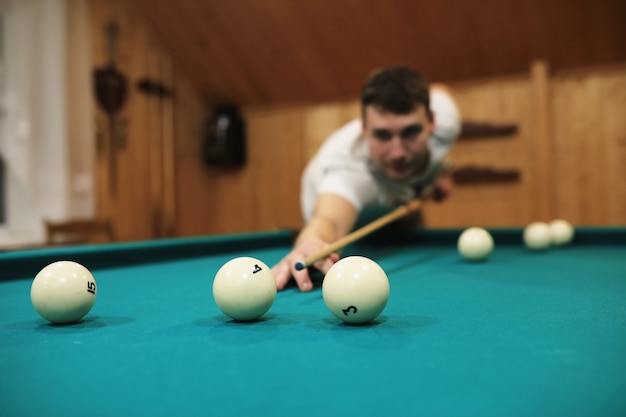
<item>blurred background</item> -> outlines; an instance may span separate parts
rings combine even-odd
[[[425,209],[426,227],[510,227],[562,217],[579,226],[626,225],[626,4],[625,0],[482,0],[383,0],[2,0],[0,8],[0,248],[53,244],[54,233],[79,242],[126,241],[301,227],[299,203],[300,173],[321,142],[339,126],[359,115],[359,93],[363,80],[373,68],[394,64],[412,65],[433,82],[448,84],[463,116],[463,132],[451,155],[455,170],[456,191],[444,204],[428,203]]]

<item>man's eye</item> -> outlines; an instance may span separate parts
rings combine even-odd
[[[422,131],[422,126],[420,125],[413,125],[415,126],[410,126],[402,130],[400,136],[404,139],[409,139],[419,135]]]
[[[388,140],[392,138],[392,136],[393,136],[391,132],[386,130],[375,130],[373,131],[373,135],[376,139],[383,140]]]

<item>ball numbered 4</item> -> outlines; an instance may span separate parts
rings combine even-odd
[[[227,316],[238,321],[249,321],[257,319],[264,315],[271,307],[275,299],[277,291],[275,278],[269,267],[258,259],[250,257],[238,257],[227,262],[217,271],[213,283],[213,297],[219,309]]]
[[[341,320],[348,323],[365,323],[371,321],[380,315],[386,306],[390,292],[389,280],[385,272],[377,263],[370,259],[362,256],[350,256],[341,259],[333,265],[325,275],[322,286],[322,291],[324,302],[331,313]]]
[[[32,283],[30,295],[32,303],[36,311],[45,319],[55,323],[68,323],[77,322],[89,312],[95,303],[97,295],[96,281],[91,272],[81,264],[71,261],[57,261],[46,266],[36,275]]]

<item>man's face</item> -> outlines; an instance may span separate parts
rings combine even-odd
[[[433,129],[433,121],[431,116],[424,106],[419,106],[412,113],[400,115],[383,111],[376,107],[368,106],[365,109],[363,125],[363,136],[368,141],[373,161],[385,174],[389,178],[393,180],[402,180],[422,171],[428,162],[429,154],[427,143]]]

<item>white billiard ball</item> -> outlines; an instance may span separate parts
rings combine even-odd
[[[89,312],[95,303],[97,295],[96,281],[91,272],[85,266],[73,261],[57,261],[46,266],[36,275],[32,283],[30,293],[32,304],[41,317],[51,322],[60,324],[77,322]]]
[[[457,248],[462,257],[471,261],[484,261],[492,253],[494,245],[493,239],[490,233],[483,228],[477,227],[470,227],[462,232],[457,241]]]
[[[531,250],[536,251],[542,251],[547,249],[550,247],[552,240],[550,232],[550,228],[548,224],[544,222],[533,222],[525,227],[523,235],[523,240],[526,247]]]
[[[275,278],[270,268],[264,262],[252,257],[237,257],[225,263],[217,272],[214,278],[212,290],[214,299],[219,309],[227,316],[237,321],[250,321],[260,318],[270,309],[274,302],[277,291]]]
[[[332,314],[346,323],[364,323],[372,321],[381,314],[387,304],[390,292],[389,280],[385,272],[377,263],[370,259],[362,256],[349,256],[341,259],[332,266],[325,275],[322,285],[322,293],[325,304]]]
[[[574,235],[574,229],[572,225],[567,221],[562,219],[557,219],[550,222],[549,225],[551,237],[552,244],[559,246],[567,245],[572,242]]]

